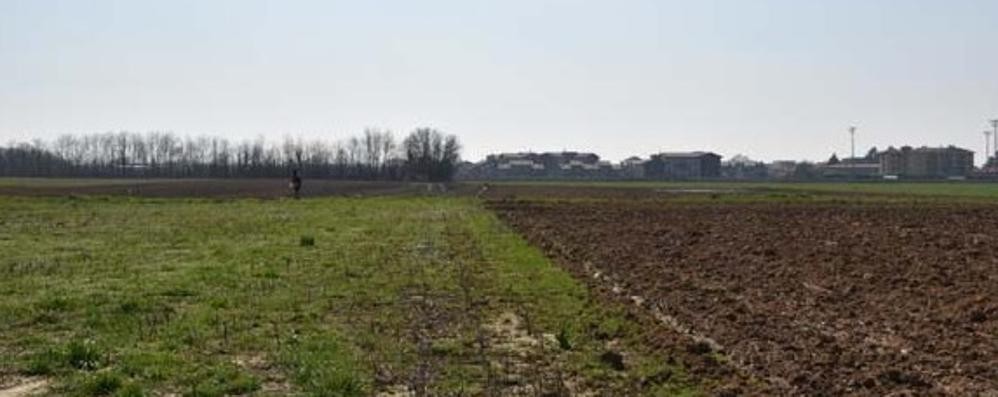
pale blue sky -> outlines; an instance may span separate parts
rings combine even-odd
[[[739,152],[760,159],[824,159],[833,152],[849,153],[847,126],[858,124],[857,150],[901,144],[928,145],[957,144],[982,153],[987,118],[998,118],[998,1],[938,0],[750,0],[710,1],[622,0],[232,1],[94,1],[0,0],[0,142],[83,132],[168,130],[181,134],[217,134],[235,138],[292,135],[338,139],[374,126],[403,132],[418,126],[432,126],[461,136],[468,158],[477,159],[492,151],[587,149],[614,160],[665,150],[711,149],[728,157]]]

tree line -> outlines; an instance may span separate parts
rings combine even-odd
[[[397,180],[446,181],[452,179],[461,150],[457,137],[431,128],[419,128],[400,141],[391,131],[368,129],[358,136],[331,142],[319,139],[309,140],[287,136],[281,141],[271,142],[262,137],[238,141],[212,136],[183,137],[169,132],[118,132],[61,136],[51,141],[37,140],[0,146],[0,176],[19,177],[126,177],[149,178],[246,178],[287,177],[294,168],[308,178],[367,180]]]

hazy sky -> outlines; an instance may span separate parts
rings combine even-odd
[[[590,150],[613,160],[665,150],[711,149],[728,157],[740,152],[759,159],[824,159],[833,152],[849,154],[847,126],[858,124],[857,151],[894,144],[932,145],[955,144],[983,153],[987,118],[998,118],[998,1],[920,0],[687,0],[583,0],[215,1],[90,1],[0,0],[0,142],[85,132],[160,130],[182,134],[216,134],[236,138],[259,136],[345,137],[372,126],[402,132],[428,125],[462,137],[466,158],[477,159],[490,152],[529,150]]]

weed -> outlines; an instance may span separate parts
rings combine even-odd
[[[351,355],[342,344],[332,337],[328,336],[314,336],[302,341],[301,345],[287,351],[284,355],[284,361],[296,378],[297,383],[304,386],[306,390],[318,396],[364,396],[369,394],[366,378],[357,365],[350,357]]]
[[[63,356],[59,350],[49,348],[43,351],[42,353],[34,355],[30,358],[23,372],[27,375],[32,376],[45,376],[52,375],[58,367],[62,365],[64,361]]]
[[[72,306],[72,301],[64,297],[58,296],[60,297],[50,297],[39,302],[37,306],[39,310],[50,312],[64,312],[69,310]]]
[[[138,313],[141,309],[141,305],[137,301],[133,300],[127,300],[120,303],[118,308],[119,312],[123,314],[130,315]]]
[[[93,370],[98,369],[101,365],[102,354],[96,343],[92,340],[88,339],[83,341],[77,340],[73,340],[67,345],[66,352],[66,361],[71,367],[82,370]]]
[[[122,387],[123,383],[121,376],[113,372],[107,371],[109,372],[99,372],[89,378],[84,385],[83,390],[86,395],[95,396],[105,396],[112,395]]]
[[[172,287],[162,292],[162,295],[166,297],[177,298],[195,297],[197,293],[190,289],[181,287]]]
[[[311,385],[316,396],[321,397],[358,397],[367,395],[365,383],[354,375],[333,375],[324,378],[317,383]]]
[[[241,371],[237,368],[226,365],[219,367],[211,367],[205,368],[197,374],[190,395],[197,396],[215,396],[238,395],[248,394],[256,391],[260,389],[260,383],[257,378]]]
[[[127,383],[122,387],[115,393],[115,397],[144,397],[146,394],[141,386],[134,383]]]
[[[556,339],[560,348],[567,351],[572,349],[571,334],[571,330],[567,325],[563,325],[559,330],[558,334],[556,335]]]
[[[447,339],[443,340],[438,340],[433,342],[430,348],[433,355],[438,356],[442,356],[455,355],[460,352],[461,347],[458,341],[451,339]]]
[[[312,236],[301,236],[299,241],[299,245],[303,247],[311,247],[315,246],[315,238]]]

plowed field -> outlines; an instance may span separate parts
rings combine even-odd
[[[615,293],[627,296],[661,319],[662,332],[683,331],[697,338],[692,351],[720,357],[785,395],[998,395],[998,207],[966,204],[667,204],[620,200],[574,203],[502,201],[490,204],[500,217],[578,277],[602,283]]]

